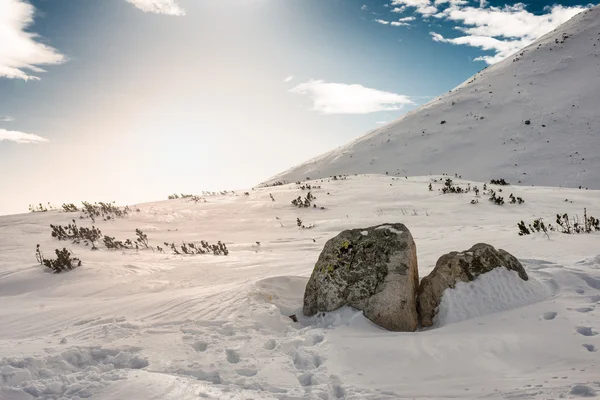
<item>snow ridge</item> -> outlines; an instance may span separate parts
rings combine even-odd
[[[478,73],[454,89],[391,123],[374,130],[346,145],[301,164],[271,178],[268,182],[312,179],[344,174],[387,173],[398,176],[411,176],[446,173],[482,181],[502,177],[514,183],[555,186],[600,188],[600,174],[595,173],[600,167],[600,121],[597,116],[597,108],[600,103],[600,10],[598,6],[585,11],[513,56]]]

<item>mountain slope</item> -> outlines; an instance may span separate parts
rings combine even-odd
[[[320,178],[340,174],[373,173],[415,176],[440,173],[458,174],[473,180],[487,180],[501,177],[515,183],[556,186],[600,188],[600,45],[600,7],[595,7],[580,14],[515,55],[477,74],[456,88],[414,111],[348,144],[275,176],[269,182]]]

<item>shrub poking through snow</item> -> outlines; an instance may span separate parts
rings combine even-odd
[[[72,203],[64,203],[63,202],[62,207],[63,212],[75,212],[79,211],[78,207]]]
[[[100,230],[93,225],[92,228],[80,227],[77,226],[74,218],[71,223],[65,226],[55,225],[50,225],[52,231],[51,236],[61,241],[71,240],[73,243],[78,244],[83,241],[86,246],[90,244],[92,245],[92,250],[96,250],[98,248],[94,244],[103,236]]]
[[[467,189],[465,189],[459,186],[455,186],[452,180],[453,179],[447,178],[444,183],[444,185],[441,190],[443,194],[453,193],[458,194],[462,193],[466,193],[471,190],[470,189],[470,184]]]
[[[548,231],[558,231],[565,234],[591,233],[596,231],[600,231],[600,220],[592,216],[587,217],[587,211],[585,208],[583,221],[580,221],[578,216],[570,218],[567,213],[556,215],[556,227],[550,224],[545,225],[541,218],[534,220],[532,224],[527,225],[522,221],[517,224],[519,231],[519,236],[529,235],[535,232],[543,232],[548,236]]]
[[[45,212],[55,210],[55,208],[56,207],[52,206],[48,201],[47,206],[45,206],[41,203],[40,203],[36,205],[29,205],[29,211],[33,213],[34,212]]]
[[[136,229],[136,235],[137,237],[136,242],[143,246],[144,248],[148,248],[148,239],[147,234],[144,234],[140,229]]]
[[[299,208],[307,208],[312,206],[313,208],[317,208],[317,205],[312,202],[317,198],[312,195],[312,191],[311,193],[310,190],[304,199],[300,196],[290,202],[294,205]],[[324,206],[319,208],[324,209]]]
[[[39,244],[36,247],[36,258],[39,263],[53,270],[54,273],[59,273],[67,271],[74,269],[82,264],[80,259],[72,257],[72,253],[65,248],[61,250],[56,249],[55,251],[57,258],[55,259],[48,259],[44,258],[43,253],[41,252]]]
[[[115,237],[110,237],[106,235],[103,238],[103,242],[106,248],[109,249],[118,249],[116,250],[123,249],[132,249],[137,246],[137,243],[134,247],[133,241],[132,243],[128,238],[125,242],[121,241],[115,239]]]
[[[505,186],[510,185],[504,178],[499,178],[501,179],[492,179],[490,180],[490,184]]]
[[[314,227],[314,224],[310,224],[307,226],[304,225],[303,221],[299,218],[297,218],[297,226],[303,229],[310,229]]]
[[[516,197],[511,193],[509,196],[509,203],[514,204],[518,203],[519,204],[523,204],[524,202],[524,200],[520,197]]]
[[[543,232],[549,238],[548,231],[555,231],[551,224],[546,225],[541,218],[535,219],[533,223],[526,226],[524,222],[522,221],[516,225],[519,227],[519,236],[529,235],[534,232]]]
[[[129,206],[122,210],[113,203],[115,202],[109,203],[100,202],[92,204],[84,201],[82,204],[83,206],[81,219],[86,218],[90,218],[94,223],[97,218],[101,218],[105,221],[117,218],[122,218],[126,216],[130,210]]]
[[[212,245],[207,242],[202,240],[199,245],[192,242],[188,243],[182,242],[182,245],[178,247],[173,243],[164,242],[164,245],[172,250],[174,254],[185,254],[190,255],[203,254],[207,254],[222,255],[226,256],[230,253],[226,245],[222,242],[218,240],[217,244],[212,244]]]
[[[490,196],[489,200],[493,202],[494,204],[498,205],[502,205],[504,204],[504,200],[503,197],[499,196],[497,196],[494,190],[490,189],[489,192],[490,192]]]

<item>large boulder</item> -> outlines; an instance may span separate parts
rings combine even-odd
[[[416,310],[416,292],[419,280],[415,243],[409,230],[401,223],[381,225],[363,229],[346,230],[329,240],[321,253],[305,290],[303,312],[308,317],[322,311],[332,311],[344,306],[350,306],[363,311],[365,316],[379,326],[394,331],[416,331],[418,324],[418,316]]]
[[[418,290],[417,301],[417,308],[421,326],[426,327],[432,326],[438,308],[445,290],[449,288],[454,288],[458,282],[469,282],[474,280],[479,276],[499,267],[504,267],[509,270],[517,272],[520,278],[527,281],[528,275],[519,261],[514,256],[501,249],[497,250],[492,246],[484,243],[480,243],[463,252],[451,252],[440,257],[431,273],[421,280]]]

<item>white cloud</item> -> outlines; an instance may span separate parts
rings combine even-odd
[[[368,6],[365,4],[366,5],[362,5],[361,10],[365,11],[368,10]]]
[[[283,82],[287,83],[293,80],[294,78],[294,76],[292,75],[290,75],[286,77],[283,81]]]
[[[408,7],[404,6],[400,6],[402,7],[396,7],[391,10],[391,12],[398,13],[403,13],[406,9]]]
[[[353,84],[331,83],[320,80],[312,80],[300,84],[290,90],[290,92],[309,96],[313,102],[313,109],[322,114],[364,114],[382,111],[388,111],[399,110],[405,105],[414,103],[406,96],[364,87],[358,84]]]
[[[464,36],[453,38],[448,38],[434,32],[430,33],[434,41],[474,47],[495,53],[474,59],[491,64],[498,62],[520,50],[587,8],[582,6],[566,7],[559,5],[546,7],[544,14],[538,15],[528,12],[523,3],[518,3],[501,7],[488,6],[487,0],[480,0],[479,7],[469,6],[467,0],[434,0],[434,5],[428,0],[392,0],[390,4],[415,8],[415,13],[420,14],[425,18],[431,16],[454,23],[456,29],[462,32]]]
[[[402,10],[403,12],[406,7],[411,7],[415,8],[415,12],[416,12],[424,16],[429,16],[437,13],[438,9],[433,5],[432,5],[430,0],[392,0],[391,5],[396,6],[404,7]]]
[[[9,116],[0,116],[0,122],[10,122],[14,121],[14,118]]]
[[[413,16],[408,16],[410,17],[404,17],[399,19],[398,21],[403,22],[407,22],[416,20],[417,19]]]
[[[21,144],[34,144],[48,142],[48,140],[40,136],[34,134],[30,134],[17,131],[11,131],[0,129],[0,142],[5,141],[10,141],[15,142]]]
[[[176,0],[127,0],[127,1],[145,12],[150,12],[159,14],[163,14],[175,16],[182,16],[186,15],[185,10],[179,6]]]
[[[385,20],[379,19],[375,19],[374,21],[380,24],[386,25],[390,24],[390,22]]]
[[[394,26],[411,26],[411,25],[405,22],[402,22],[395,21],[391,22],[391,25]]]
[[[46,72],[38,66],[43,65],[59,64],[65,61],[65,57],[52,47],[37,42],[38,35],[25,31],[33,22],[35,8],[23,0],[0,0],[0,77],[27,80],[39,80],[38,76],[30,75],[30,71],[37,73]]]

